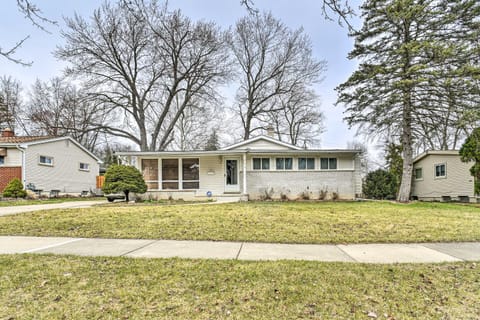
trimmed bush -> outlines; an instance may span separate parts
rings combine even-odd
[[[398,184],[397,180],[394,174],[385,170],[379,169],[368,173],[363,185],[363,191],[366,198],[373,199],[395,199],[397,190]]]
[[[7,185],[3,191],[3,197],[10,198],[25,198],[27,194],[25,190],[23,189],[23,185],[21,181],[17,178],[13,178]]]
[[[105,180],[103,188],[102,188],[105,194],[112,193],[124,192],[127,203],[129,200],[129,192],[140,193],[145,193],[147,190],[147,186],[140,171],[133,166],[121,165],[111,165],[108,169],[105,174]]]

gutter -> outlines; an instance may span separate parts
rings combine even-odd
[[[25,153],[26,147],[22,147],[22,146],[18,144],[14,146],[22,153],[22,179],[23,189],[26,190],[26,158]]]

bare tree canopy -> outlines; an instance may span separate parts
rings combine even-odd
[[[335,15],[337,22],[341,25],[345,24],[349,29],[353,31],[354,29],[350,21],[352,17],[356,15],[355,11],[350,4],[348,0],[322,0],[322,13],[324,17],[328,20],[334,20]],[[258,13],[253,0],[241,0],[240,2],[250,13],[254,14]]]
[[[142,150],[164,150],[173,140],[172,136],[177,122],[194,100],[200,103],[206,100],[218,98],[216,90],[227,78],[229,66],[227,50],[223,44],[223,34],[214,23],[200,22],[193,22],[179,11],[169,12],[166,6],[156,2],[133,1],[111,5],[106,3],[94,13],[89,22],[77,15],[72,19],[66,19],[67,29],[62,32],[67,44],[56,51],[58,57],[72,64],[67,74],[85,81],[90,91],[91,97],[102,103],[115,119],[101,128],[107,133],[133,141]]]
[[[96,148],[102,135],[100,129],[109,119],[108,111],[93,100],[89,99],[87,94],[83,89],[73,85],[66,80],[57,77],[45,82],[38,80],[32,87],[29,100],[23,113],[23,122],[25,131],[32,135],[71,136],[93,152]]]
[[[321,80],[321,74],[325,69],[326,65],[325,61],[316,61],[312,56],[311,42],[302,29],[292,31],[269,13],[246,16],[238,21],[229,38],[228,43],[236,60],[237,73],[240,86],[237,91],[236,100],[239,115],[243,125],[243,138],[247,140],[254,131],[266,128],[270,124],[266,122],[272,114],[285,108],[280,102],[299,88],[309,89],[311,85]]]
[[[15,131],[17,123],[17,118],[20,111],[21,105],[21,99],[20,94],[21,88],[20,83],[11,77],[4,76],[0,78],[0,128],[9,128]]]
[[[40,8],[29,0],[17,0],[17,7],[21,14],[23,14],[25,19],[29,20],[34,26],[48,33],[48,31],[45,27],[46,24],[56,25],[57,22],[49,19],[44,16]],[[15,63],[25,66],[29,66],[34,62],[24,60],[16,57],[17,50],[31,37],[29,36],[25,36],[14,45],[10,47],[4,48],[0,45],[0,56],[1,56]]]

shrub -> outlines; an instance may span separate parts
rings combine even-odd
[[[326,200],[328,193],[328,191],[326,190],[320,190],[319,196],[319,200]]]
[[[340,197],[338,191],[336,192],[332,192],[332,200],[334,201],[339,200]]]
[[[13,178],[7,185],[3,191],[3,197],[14,198],[24,198],[26,197],[27,193],[23,188],[23,184],[22,183],[18,178]]]
[[[378,169],[367,174],[363,186],[363,191],[366,198],[375,199],[396,199],[396,192],[398,185],[397,179],[394,174],[388,171],[382,169]]]
[[[147,190],[147,186],[140,171],[134,167],[125,165],[111,165],[105,174],[105,182],[103,188],[102,188],[105,193],[111,193],[124,192],[127,203],[129,200],[129,192],[140,193],[145,193]]]

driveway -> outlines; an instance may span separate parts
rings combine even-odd
[[[29,212],[45,210],[58,209],[83,208],[90,207],[97,204],[106,203],[105,199],[101,200],[89,201],[75,201],[59,203],[46,204],[30,205],[20,206],[0,207],[0,216],[12,215],[15,214]]]

